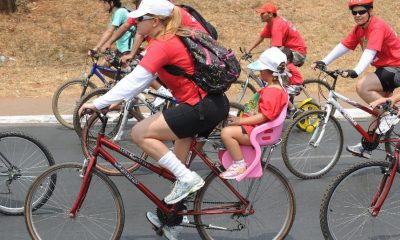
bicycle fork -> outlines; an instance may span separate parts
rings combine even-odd
[[[83,177],[83,179],[81,187],[78,195],[69,213],[69,217],[71,218],[75,218],[77,214],[77,213],[81,207],[89,188],[91,179],[91,171],[92,167],[94,167],[96,163],[96,161],[87,161],[87,159],[85,159],[84,163],[81,170],[80,177]],[[96,158],[93,155],[92,158]]]
[[[322,139],[324,135],[325,129],[329,120],[329,116],[330,116],[332,110],[332,106],[328,104],[328,105],[325,106],[324,109],[326,113],[325,118],[320,120],[323,120],[323,123],[318,123],[317,127],[315,129],[309,142],[309,144],[315,148],[319,146],[320,142]],[[317,120],[318,122],[318,119]]]
[[[399,160],[398,162],[399,154],[397,150],[396,149],[395,156],[395,157],[391,156],[387,156],[392,159],[391,160],[389,167],[389,168],[382,169],[383,175],[382,180],[378,189],[374,196],[374,197],[370,206],[369,209],[370,214],[374,217],[377,217],[381,209],[381,208],[389,193],[395,177],[398,166]]]

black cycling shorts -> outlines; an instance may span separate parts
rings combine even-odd
[[[400,86],[400,82],[395,80],[395,76],[396,74],[395,69],[391,68],[384,67],[382,68],[377,68],[375,72],[375,73],[380,81],[383,88],[383,91],[388,92],[393,92],[395,88],[399,87]]]
[[[163,115],[167,123],[170,128],[178,138],[183,138],[192,137],[196,135],[203,137],[207,137],[216,126],[223,120],[227,118],[229,110],[229,101],[225,95],[208,95],[194,106],[187,104],[182,104],[176,107],[168,109],[163,112]]]

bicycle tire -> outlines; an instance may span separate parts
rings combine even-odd
[[[73,115],[76,104],[78,103],[82,96],[86,94],[87,90],[91,91],[95,89],[96,85],[88,80],[87,84],[89,89],[83,89],[83,85],[86,80],[80,79],[76,80],[70,80],[64,83],[57,89],[53,95],[52,100],[52,110],[54,115],[59,123],[64,126],[70,129],[74,128],[72,121],[63,117],[66,115]],[[66,93],[66,109],[64,110],[63,104],[60,103],[64,101],[62,97]]]
[[[7,215],[22,215],[24,210],[23,202],[27,193],[27,188],[39,174],[50,166],[54,165],[54,161],[53,157],[47,148],[38,140],[31,136],[21,132],[4,132],[0,134],[0,167],[2,176],[0,186],[0,212]],[[40,197],[35,203],[35,208],[39,208],[45,201]],[[51,188],[46,188],[46,194],[51,194]],[[8,164],[5,159],[9,162]]]
[[[306,112],[294,119],[283,134],[283,138],[281,150],[283,160],[287,168],[296,176],[303,179],[316,179],[321,177],[330,171],[336,164],[340,157],[343,146],[343,131],[338,121],[330,114],[323,138],[317,147],[312,146],[310,142],[315,130],[320,131],[321,129],[321,125],[326,117],[326,112],[324,111],[318,110]],[[299,129],[298,125],[300,121],[305,127],[304,129]],[[316,151],[321,151],[320,155]]]
[[[382,169],[389,167],[389,162],[379,161],[371,161],[357,164],[347,169],[333,181],[327,189],[322,200],[320,210],[320,226],[325,239],[355,239],[359,240],[364,239],[398,239],[400,232],[398,228],[400,223],[398,202],[400,202],[400,193],[397,186],[393,185],[382,207],[378,216],[372,218],[371,213],[370,205],[379,186],[383,175]],[[397,184],[400,180],[399,174],[397,174],[393,184]]]
[[[61,163],[53,166],[40,175],[33,183],[29,189],[25,204],[25,220],[28,231],[32,239],[56,239],[60,240],[65,239],[119,239],[123,231],[125,217],[124,208],[120,193],[113,182],[104,174],[93,167],[91,174],[90,186],[85,196],[82,206],[75,217],[70,217],[69,212],[79,193],[82,179],[79,175],[82,165],[78,163]],[[42,184],[49,184],[55,175],[57,179],[52,195],[48,197],[47,203],[39,209],[32,209],[31,202],[36,195],[40,193]],[[114,206],[111,210],[109,206],[110,203]],[[64,176],[64,173],[72,174]],[[106,195],[107,191],[110,195]]]
[[[307,98],[312,98],[315,103],[320,107],[324,106],[327,100],[329,91],[333,89],[332,88],[328,82],[320,80],[321,79],[307,79],[303,81],[303,89],[301,94],[296,98],[299,99],[300,97],[300,101],[301,101]]]
[[[97,115],[93,114],[89,119],[83,130],[82,139],[82,149],[85,156],[88,160],[91,156],[92,158],[92,153],[95,146],[97,136],[100,130],[101,122],[99,126],[95,125],[100,121]],[[97,163],[96,168],[107,175],[111,175],[118,176],[122,175],[118,170],[105,160],[99,155],[97,159]],[[116,142],[121,146],[134,153],[132,149],[139,149],[140,153],[136,155],[146,160],[147,156],[139,147],[134,145],[130,139],[130,136],[123,135],[121,141]],[[119,163],[126,168],[129,172],[133,172],[141,166],[139,164],[129,159],[125,159],[122,155],[118,155]],[[111,126],[111,130],[105,132],[105,138],[112,139],[117,133],[121,125],[123,113],[118,114],[118,119],[115,125]],[[129,114],[131,115],[130,120],[135,119],[135,123],[136,122],[143,120],[143,116],[139,114],[132,110]],[[115,157],[114,152],[110,151],[110,154]],[[99,161],[100,158],[105,161]],[[106,125],[109,127],[109,124]],[[124,146],[124,142],[126,145]]]
[[[231,101],[234,102],[240,103],[249,101],[250,99],[257,91],[256,87],[255,87],[249,82],[246,89],[245,87],[244,89],[245,83],[246,82],[242,80],[238,80],[234,82],[233,82],[231,86],[231,87],[226,94]],[[248,88],[251,91],[247,91]]]
[[[98,97],[102,96],[103,95],[111,89],[108,88],[99,88],[89,93],[83,97],[81,99],[76,106],[74,110],[73,117],[73,123],[74,129],[76,133],[81,140],[82,136],[82,131],[86,121],[84,120],[89,116],[83,115],[85,116],[79,116],[79,110],[81,106],[85,103],[87,103],[91,102]]]
[[[202,239],[210,240],[213,239],[226,239],[224,236],[230,239],[284,239],[291,229],[295,216],[296,208],[294,192],[286,177],[276,168],[269,164],[265,169],[262,177],[255,179],[244,179],[238,183],[236,180],[227,180],[235,190],[239,191],[243,197],[250,196],[249,201],[255,199],[257,201],[251,202],[254,213],[247,216],[230,214],[195,215],[194,217],[198,232]],[[240,203],[232,192],[222,181],[219,177],[212,172],[206,177],[204,186],[196,195],[194,203],[194,211],[199,213],[203,209],[211,206],[217,208],[219,204],[227,206],[225,200],[230,204]],[[223,228],[212,230],[210,226],[219,226]],[[260,230],[253,234],[250,231],[257,228]],[[237,228],[229,228],[237,224]],[[265,161],[261,164],[265,168]],[[252,190],[255,191],[253,199],[253,195]],[[224,231],[223,227],[229,229]],[[263,194],[263,196],[257,195],[258,194]],[[237,210],[240,206],[235,207]],[[260,223],[265,220],[264,224]],[[266,214],[263,210],[267,210]]]

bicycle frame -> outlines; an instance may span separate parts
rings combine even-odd
[[[379,136],[375,133],[371,137],[366,130],[364,130],[362,126],[358,124],[358,123],[348,112],[348,111],[343,108],[337,100],[338,99],[349,104],[370,114],[376,117],[379,115],[376,111],[360,104],[340,94],[333,90],[329,91],[327,104],[322,108],[327,112],[327,116],[333,115],[333,109],[338,110],[353,127],[369,142],[373,142]],[[326,125],[329,119],[330,118],[325,118],[321,133],[316,141],[314,141],[317,135],[317,131],[315,131],[311,139],[314,147],[318,146],[324,134]],[[386,141],[384,140],[380,140],[380,144]],[[377,127],[379,124],[379,117],[377,121]]]
[[[85,160],[81,175],[83,176],[83,180],[79,194],[73,206],[70,211],[70,217],[74,217],[84,201],[85,197],[90,185],[91,175],[91,169],[96,166],[98,156],[100,155],[107,161],[113,165],[124,176],[142,192],[159,208],[166,213],[170,213],[176,211],[176,205],[168,206],[161,200],[149,189],[143,184],[133,175],[126,170],[115,158],[111,156],[103,146],[128,158],[173,183],[176,179],[171,173],[163,168],[154,165],[112,142],[104,137],[104,131],[107,120],[100,117],[103,123],[102,130],[97,137],[96,144],[93,155],[89,160]],[[200,212],[195,212],[192,210],[177,211],[177,215],[200,215],[213,214],[244,213],[248,211],[252,212],[249,202],[243,197],[224,179],[220,178],[224,183],[240,201],[242,205],[241,209],[237,209],[238,204],[229,204],[211,208],[204,209]],[[192,155],[195,154],[200,157],[206,165],[210,168],[212,172],[218,176],[220,172],[218,169],[219,165],[212,162],[198,149],[196,147],[197,140],[196,139],[192,142],[186,166],[190,166],[193,159]]]

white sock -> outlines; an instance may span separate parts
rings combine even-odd
[[[182,179],[186,177],[184,176],[191,176],[187,174],[189,174],[192,172],[183,164],[181,162],[176,156],[173,152],[170,151],[164,155],[158,162],[170,171],[175,175],[177,179]]]

